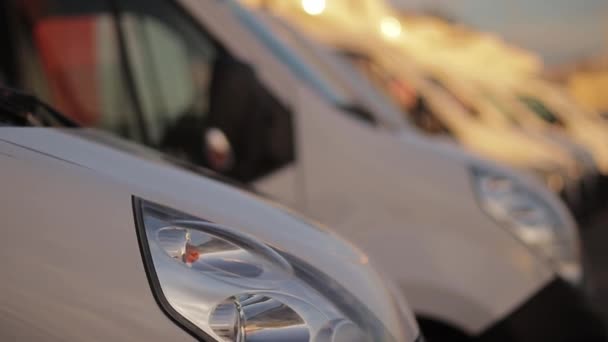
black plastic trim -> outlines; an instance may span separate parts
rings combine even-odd
[[[430,316],[420,315],[416,315],[416,319],[423,335],[423,341],[438,342],[442,341],[459,342],[469,342],[474,341],[472,337],[458,327],[445,321]]]
[[[509,341],[528,342],[548,341],[555,342],[603,342],[608,341],[608,336],[603,322],[598,314],[594,311],[590,302],[583,292],[557,277],[504,319],[498,322],[481,334],[477,340],[481,342],[505,342]]]
[[[415,342],[426,342],[426,341],[423,335],[420,335],[416,340]]]
[[[133,211],[137,236],[143,263],[152,293],[157,303],[161,309],[174,323],[187,332],[193,337],[200,341],[207,342],[215,342],[217,341],[191,322],[179,314],[170,304],[164,295],[153,264],[145,230],[142,208],[143,200],[135,196],[132,196]]]

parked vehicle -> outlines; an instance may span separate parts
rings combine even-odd
[[[596,163],[590,151],[583,145],[577,143],[568,135],[558,131],[548,129],[548,122],[541,122],[545,125],[540,125],[536,122],[532,123],[535,114],[531,113],[525,105],[517,106],[512,103],[504,102],[496,93],[483,89],[478,86],[479,81],[453,71],[434,70],[430,71],[442,85],[443,90],[467,105],[473,112],[479,120],[495,129],[512,131],[527,138],[551,143],[559,147],[575,158],[576,162],[566,175],[563,186],[559,188],[552,188],[559,191],[570,208],[576,213],[585,216],[595,204],[594,200],[595,194],[586,193],[596,188],[599,183],[600,174]],[[495,80],[494,90],[499,91],[503,88],[508,91],[510,82],[502,82]],[[516,116],[522,120],[517,121]]]
[[[538,116],[555,128],[565,132],[577,142],[586,147],[591,151],[599,167],[600,171],[604,176],[608,176],[608,124],[597,118],[593,119],[586,115],[582,109],[575,103],[565,91],[550,83],[539,79],[523,80],[511,88],[515,96]]]
[[[448,138],[456,141],[472,152],[536,175],[554,192],[562,193],[574,210],[581,206],[581,185],[585,163],[577,153],[561,143],[512,128],[489,126],[480,119],[479,108],[457,96],[437,77],[418,61],[407,55],[418,49],[423,49],[428,54],[428,48],[420,42],[406,47],[399,35],[388,38],[382,24],[393,19],[395,25],[400,25],[388,10],[372,1],[363,1],[366,5],[359,9],[350,8],[346,1],[332,1],[320,15],[309,15],[294,1],[263,3],[287,18],[309,34],[345,55],[400,106],[405,114],[405,124],[436,137]],[[433,55],[429,55],[426,62],[432,66],[435,60]],[[393,120],[380,123],[395,128]],[[439,59],[441,66],[444,61]]]
[[[23,128],[31,123],[60,125],[55,112],[48,112],[30,97],[0,87],[0,173],[4,180],[0,212],[5,222],[0,247],[0,269],[4,275],[1,287],[0,339],[60,341],[109,340],[183,341],[194,338],[205,341],[418,341],[419,331],[414,319],[399,293],[373,270],[366,255],[323,228],[311,224],[261,198],[218,181],[171,165],[162,155],[98,131]]]
[[[583,277],[576,225],[564,205],[541,185],[528,178],[417,135],[384,129],[329,103],[290,69],[241,20],[242,11],[231,1],[126,0],[104,9],[105,0],[93,0],[83,3],[55,0],[51,10],[25,15],[28,20],[13,24],[22,33],[12,35],[21,47],[13,69],[21,71],[23,86],[49,98],[77,121],[112,132],[213,169],[247,184],[329,225],[363,247],[399,284],[426,330],[435,337],[513,337],[519,341],[546,339],[566,341],[581,337],[603,341],[603,332],[579,288]],[[552,322],[574,317],[557,328],[538,324],[530,328],[527,315],[546,317]],[[69,50],[73,45],[83,48],[80,54]]]
[[[602,188],[602,182],[603,176],[599,166],[598,153],[590,149],[588,145],[581,144],[565,130],[545,120],[529,106],[515,95],[510,86],[503,84],[498,85],[488,81],[482,81],[477,84],[480,95],[495,107],[497,115],[503,115],[506,124],[516,125],[534,134],[540,134],[569,148],[580,157],[583,167],[582,173],[583,201],[582,216],[588,216],[594,214],[596,209],[600,208],[604,202],[605,192]]]
[[[353,65],[348,63],[329,47],[312,41],[285,21],[268,13],[258,12],[258,17],[262,18],[282,40],[308,63],[313,72],[302,71],[302,67],[292,58],[287,60],[294,70],[299,71],[303,80],[312,84],[330,103],[359,115],[363,119],[374,122],[387,128],[405,130],[409,128],[402,118],[407,115],[408,120],[422,131],[436,136],[450,134],[451,120],[441,120],[442,115],[434,115],[432,111],[413,107],[427,107],[423,96],[403,81],[399,81],[373,62],[369,56],[350,51],[347,59],[352,59]],[[571,209],[582,216],[588,212],[595,196],[586,196],[585,190],[596,185],[598,176],[596,166],[591,155],[582,147],[561,136],[537,134],[520,126],[515,126],[486,99],[479,99],[473,88],[458,94],[466,99],[460,99],[454,94],[432,94],[426,98],[450,97],[457,100],[456,105],[469,102],[467,96],[474,97],[475,106],[469,106],[476,114],[476,118],[485,125],[477,125],[478,129],[494,133],[494,129],[512,134],[492,134],[495,140],[502,138],[506,140],[498,154],[493,151],[494,156],[506,155],[512,157],[510,138],[534,139],[538,141],[547,140],[559,146],[577,158],[577,163],[573,165],[571,172],[563,175],[559,171],[548,172],[536,171],[552,190],[562,194]],[[438,110],[445,109],[445,115],[449,117],[452,107],[438,106]],[[452,91],[444,87],[436,89],[439,93]],[[373,86],[365,75],[376,82],[379,88]],[[468,82],[456,82],[463,87],[470,87]],[[525,169],[530,166],[515,162],[521,168]],[[475,140],[474,145],[480,145],[487,142]],[[255,32],[259,32],[254,23],[250,24]],[[269,48],[273,50],[273,44],[267,38]],[[403,104],[405,113],[395,104]],[[540,163],[538,159],[527,164]],[[315,71],[318,77],[310,77]],[[543,155],[542,159],[547,161],[547,155]],[[278,53],[279,57],[288,53]],[[355,68],[361,68],[362,72]],[[465,134],[471,133],[465,130]]]

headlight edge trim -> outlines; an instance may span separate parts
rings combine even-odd
[[[133,210],[135,227],[139,248],[143,263],[144,268],[153,297],[163,313],[175,324],[197,340],[204,342],[216,342],[216,340],[181,315],[170,305],[163,292],[157,275],[154,267],[149,245],[148,245],[143,216],[142,207],[144,200],[132,194],[132,206]]]

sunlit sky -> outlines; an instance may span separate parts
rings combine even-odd
[[[393,3],[407,9],[429,9],[438,8],[445,14],[478,28],[498,32],[509,41],[538,52],[551,64],[566,62],[601,52],[608,53],[608,0],[388,0]]]

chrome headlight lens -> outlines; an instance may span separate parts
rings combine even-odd
[[[366,306],[340,284],[327,275],[286,251],[280,251],[239,231],[196,218],[169,208],[135,198],[134,203],[138,234],[145,264],[155,297],[163,309],[169,316],[197,338],[207,341],[292,341],[296,342],[365,341],[403,341],[405,337],[393,335]]]
[[[528,189],[515,179],[488,169],[474,166],[472,170],[475,188],[482,209],[496,221],[511,232],[541,257],[552,263],[559,274],[565,279],[574,283],[580,283],[582,275],[582,270],[580,258],[580,241],[576,227],[563,221],[551,205],[534,192]]]

